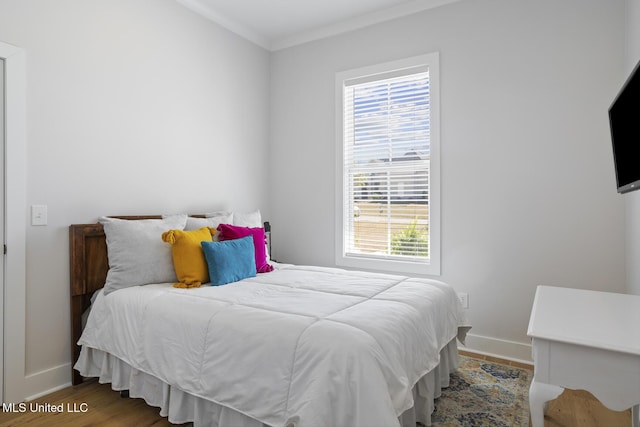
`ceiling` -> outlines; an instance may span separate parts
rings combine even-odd
[[[274,51],[374,24],[454,2],[459,0],[269,0],[176,0],[181,4],[209,19],[266,49]]]

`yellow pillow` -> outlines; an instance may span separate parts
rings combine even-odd
[[[179,282],[173,284],[174,287],[181,288],[187,288],[200,287],[202,283],[209,282],[208,268],[201,244],[202,241],[213,241],[212,237],[216,232],[215,228],[208,227],[204,227],[197,230],[188,231],[178,230],[170,230],[162,234],[162,241],[172,244],[172,254],[175,271]]]

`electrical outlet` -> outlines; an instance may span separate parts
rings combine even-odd
[[[459,300],[463,308],[468,309],[469,307],[469,297],[468,293],[459,292],[458,295]]]

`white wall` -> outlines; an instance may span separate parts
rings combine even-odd
[[[626,205],[626,260],[627,282],[627,292],[640,295],[640,190],[623,195]],[[627,40],[627,46],[625,67],[625,71],[620,78],[622,82],[629,74],[640,59],[640,0],[627,0],[628,8],[626,15]]]
[[[271,68],[271,149],[272,223],[274,227],[274,257],[285,262],[334,265],[334,187],[335,183],[334,76],[339,71],[435,51],[441,54],[442,241],[442,279],[470,296],[469,316],[474,326],[469,342],[473,349],[523,359],[531,357],[526,332],[536,286],[541,284],[622,292],[624,288],[624,201],[616,194],[606,111],[616,91],[623,65],[624,3],[599,0],[516,2],[505,0],[467,0],[361,30],[273,53]]]
[[[627,258],[640,252],[639,222],[640,194],[621,197],[612,192],[613,176],[605,110],[623,77],[623,3],[600,0],[513,2],[506,0],[469,0],[273,54],[268,53],[168,0],[0,0],[0,40],[25,49],[27,60],[27,217],[30,204],[48,204],[49,226],[27,227],[26,344],[24,398],[69,381],[68,224],[94,222],[99,215],[202,211],[221,208],[263,209],[274,225],[274,256],[287,262],[333,265],[334,169],[334,72],[439,50],[442,69],[443,279],[470,295],[470,315],[478,348],[507,355],[512,348],[526,347],[526,326],[536,284],[548,284],[619,291],[624,287],[624,201],[628,219]],[[630,24],[629,46],[637,59],[640,48],[639,27]],[[631,265],[627,272],[637,292],[640,288],[640,267]],[[640,15],[640,0],[628,0],[636,20]]]
[[[224,208],[247,210],[259,207],[268,213],[267,178],[269,53],[195,14],[172,0],[1,0],[0,5],[0,40],[25,49],[27,60],[27,204],[23,211],[28,217],[30,204],[48,205],[48,226],[27,226],[26,339],[25,384],[8,384],[8,389],[19,388],[24,398],[70,381],[69,284],[68,224],[95,222],[100,215],[201,212]]]

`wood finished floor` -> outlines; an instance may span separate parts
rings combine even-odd
[[[100,384],[94,379],[77,386],[69,387],[38,399],[34,402],[56,405],[62,404],[64,411],[60,413],[40,413],[27,411],[23,413],[14,413],[0,412],[0,427],[7,427],[64,427],[70,426],[75,427],[103,426],[116,427],[162,427],[175,426],[159,415],[159,409],[147,405],[143,399],[120,398],[120,393],[112,390],[109,384]],[[84,402],[87,406],[86,412],[68,412],[66,407],[70,404],[72,411],[75,404],[79,411]]]
[[[631,427],[631,409],[619,412],[610,410],[601,404],[591,393],[581,390],[565,390],[558,398],[550,402],[545,415],[545,427]],[[533,370],[533,365],[471,353],[462,350],[458,353],[468,356],[516,367]]]
[[[36,400],[37,403],[56,405],[62,404],[66,410],[61,413],[18,413],[0,412],[0,427],[51,427],[62,426],[85,427],[91,426],[136,427],[156,427],[175,426],[159,415],[159,409],[149,406],[141,399],[121,398],[119,393],[111,390],[109,384],[100,384],[96,381],[90,381],[81,385],[64,389]],[[550,403],[545,419],[545,427],[627,427],[631,425],[631,410],[619,412],[610,411],[601,404],[589,392],[566,390],[560,397]],[[460,353],[469,356],[527,369],[532,369],[531,365],[461,351]],[[81,409],[84,402],[86,406],[86,412],[67,412],[66,407]]]

